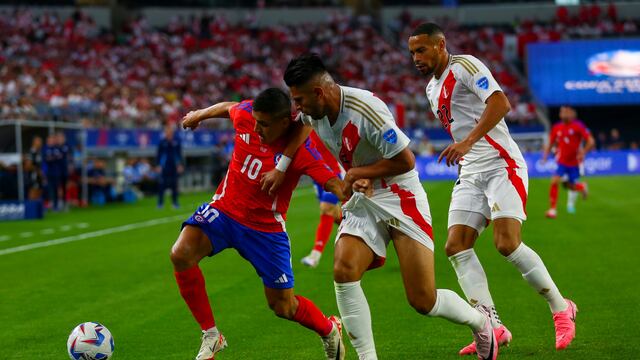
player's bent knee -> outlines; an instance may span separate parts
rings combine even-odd
[[[496,248],[500,254],[504,256],[508,256],[515,251],[520,244],[519,240],[513,236],[507,233],[495,234],[495,244]]]
[[[408,296],[408,300],[410,305],[420,314],[424,315],[428,315],[434,307],[436,299],[436,294],[434,290],[433,294],[425,293],[413,296]]]
[[[198,229],[184,228],[176,242],[173,246],[170,253],[170,258],[176,271],[183,271],[196,265],[202,257],[206,256],[206,252],[211,250],[209,245],[203,243],[203,233]]]
[[[293,310],[293,304],[291,301],[283,299],[276,299],[274,300],[269,300],[269,306],[276,316],[287,319],[293,319],[295,314]]]
[[[334,278],[335,282],[340,283],[352,282],[360,280],[362,275],[355,265],[345,261],[339,259],[335,259],[334,264]]]
[[[457,241],[447,240],[446,244],[445,245],[445,252],[447,257],[449,257],[454,255],[460,252],[468,249],[463,242]]]

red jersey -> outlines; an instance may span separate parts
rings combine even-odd
[[[556,145],[556,159],[558,164],[566,166],[578,166],[579,164],[577,157],[579,151],[583,140],[585,141],[590,137],[590,132],[586,126],[579,120],[573,120],[568,123],[559,122],[552,127],[549,140],[551,145]]]
[[[269,145],[261,143],[259,136],[254,130],[255,126],[255,120],[252,115],[252,101],[246,100],[230,108],[229,113],[236,133],[234,138],[235,144],[227,174],[213,197],[212,206],[221,211],[241,224],[255,230],[266,232],[281,232],[286,231],[284,223],[292,194],[301,176],[305,174],[323,186],[332,178],[337,177],[329,169],[309,139],[298,149],[289,166],[282,184],[276,196],[272,197],[261,190],[260,181],[262,174],[274,169],[277,162],[287,144],[286,139],[280,139]]]
[[[331,169],[336,175],[342,175],[343,170],[339,163],[336,159],[326,147],[321,139],[320,139],[315,131],[311,131],[309,138],[312,140],[315,146],[325,162]]]

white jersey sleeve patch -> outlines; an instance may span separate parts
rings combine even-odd
[[[462,56],[458,55],[453,57],[452,64],[458,64],[463,69],[457,73],[457,77],[468,89],[479,97],[484,104],[488,97],[497,91],[503,91],[489,70],[481,61],[474,57],[468,55]]]

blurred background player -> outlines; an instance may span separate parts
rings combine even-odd
[[[587,183],[578,181],[580,177],[581,170],[580,168],[585,156],[595,145],[595,141],[590,131],[581,121],[577,119],[577,113],[575,109],[569,106],[561,106],[559,113],[560,121],[552,127],[549,137],[549,141],[544,150],[542,162],[545,163],[551,151],[555,147],[557,167],[556,173],[552,176],[549,195],[550,201],[550,207],[546,213],[546,218],[557,218],[557,212],[556,207],[558,195],[558,186],[561,180],[565,180],[564,184],[568,190],[567,212],[571,214],[575,213],[575,202],[580,192],[585,200],[588,192]]]
[[[301,259],[302,264],[314,268],[318,265],[321,257],[332,232],[334,223],[340,224],[342,216],[341,206],[339,204],[339,200],[333,193],[325,191],[320,184],[314,182],[316,194],[319,202],[320,212],[320,221],[317,227],[314,246],[310,254]],[[332,154],[326,148],[324,144],[314,131],[312,131],[310,137],[323,159],[335,174],[342,179],[344,171]]]
[[[61,182],[63,158],[62,150],[58,143],[57,136],[54,134],[49,134],[46,139],[46,143],[43,149],[43,170],[46,186],[46,197],[48,201],[48,207],[55,211],[61,210],[64,199],[61,200],[59,196],[59,189]]]
[[[173,208],[179,208],[178,198],[179,194],[178,185],[178,177],[184,170],[181,145],[177,139],[174,139],[174,126],[166,126],[164,132],[164,137],[160,142],[158,146],[156,158],[156,170],[159,174],[158,183],[158,208],[162,208],[164,201],[164,193],[167,188],[171,189]]]
[[[294,293],[294,278],[292,269],[290,243],[285,227],[285,218],[293,191],[301,175],[308,175],[325,188],[344,198],[342,189],[343,183],[326,165],[309,140],[296,151],[291,163],[291,168],[276,195],[271,196],[261,190],[259,174],[273,169],[282,158],[282,150],[287,143],[291,128],[291,103],[287,94],[276,88],[270,88],[260,93],[254,101],[232,102],[222,102],[207,108],[188,113],[183,120],[183,127],[195,129],[203,119],[225,117],[231,119],[235,132],[235,145],[227,174],[213,197],[213,201],[202,205],[183,225],[183,229],[171,252],[177,282],[182,296],[203,331],[202,344],[196,360],[212,360],[216,352],[226,348],[226,341],[217,328],[206,291],[204,278],[198,264],[205,256],[214,256],[227,248],[235,248],[241,256],[251,263],[262,280],[268,304],[277,316],[296,322],[316,332],[322,338],[327,359],[343,359],[345,354],[341,333],[340,319],[325,316],[312,301]]]
[[[445,250],[456,272],[459,283],[470,303],[486,306],[491,312],[491,319],[499,345],[506,345],[511,341],[512,335],[501,322],[493,302],[484,270],[473,248],[479,235],[490,222],[494,222],[493,236],[496,249],[519,270],[523,277],[534,290],[546,299],[551,310],[556,331],[556,349],[563,349],[570,344],[575,335],[575,315],[577,308],[572,301],[564,299],[551,277],[539,255],[521,240],[522,222],[526,220],[526,204],[528,193],[528,175],[526,163],[517,145],[509,133],[504,117],[510,111],[510,103],[488,68],[472,55],[449,55],[444,31],[435,23],[423,23],[415,28],[408,40],[408,47],[417,70],[423,75],[431,77],[425,91],[433,112],[454,141],[441,154],[437,161],[445,160],[447,166],[459,166],[459,177],[454,186],[449,209],[447,242]],[[461,355],[476,353],[475,342],[460,350]]]
[[[68,209],[67,198],[67,189],[69,178],[69,169],[71,152],[65,136],[64,132],[61,131],[55,134],[56,144],[59,150],[57,154],[57,166],[59,169],[59,187],[61,191],[61,209],[66,210]]]

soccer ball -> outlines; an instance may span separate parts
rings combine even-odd
[[[110,358],[114,350],[114,340],[109,330],[101,324],[94,322],[85,322],[75,327],[68,338],[67,347],[70,358],[76,360],[106,360]]]

